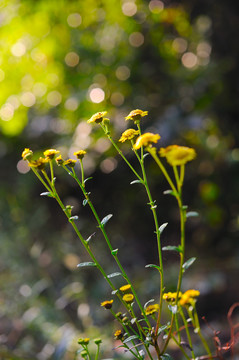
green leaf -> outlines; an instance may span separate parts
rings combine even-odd
[[[161,326],[158,330],[158,336],[160,334],[165,330],[170,327],[170,323],[168,323],[166,324]]]
[[[149,155],[149,153],[145,153],[143,156],[143,159]]]
[[[160,356],[163,358],[161,359],[166,360],[173,360],[173,358],[171,357],[172,356],[166,353]]]
[[[121,272],[116,272],[112,273],[108,275],[107,274],[107,278],[111,278],[119,276],[123,275],[122,274]]]
[[[97,265],[93,262],[84,262],[79,264],[78,263],[77,267],[82,267],[80,268],[85,267],[94,267]]]
[[[169,195],[176,196],[175,192],[172,191],[174,190],[167,190],[162,193],[165,195]]]
[[[77,220],[79,218],[76,214],[75,216],[71,216],[69,219],[70,221],[73,220]]]
[[[182,268],[183,266],[184,271],[188,269],[194,262],[196,259],[196,257],[193,257],[189,259],[183,264]]]
[[[94,235],[95,237],[96,232],[95,232],[89,236],[89,237],[85,240],[88,244]]]
[[[110,293],[113,295],[114,295],[119,292],[118,288],[117,290],[114,290]]]
[[[88,180],[93,179],[93,177],[89,177],[85,179],[84,182],[85,184]]]
[[[118,248],[113,250],[112,249],[111,254],[114,256],[116,256],[118,252]]]
[[[187,205],[183,205],[182,208],[183,210],[187,210],[188,208],[188,206]]]
[[[162,233],[168,224],[169,223],[165,223],[161,225],[158,230],[159,230],[160,234],[162,234]]]
[[[161,271],[161,269],[158,265],[152,264],[148,264],[144,266],[146,267],[144,268],[155,268],[159,271]]]
[[[129,337],[124,340],[123,343],[126,343],[136,339],[139,339],[139,336],[137,335],[133,335]]]
[[[130,185],[138,183],[142,183],[142,181],[140,180],[135,180],[129,183],[132,184]]]
[[[144,304],[144,308],[145,310],[148,305],[150,303],[156,301],[153,299],[151,299]]]
[[[192,217],[196,217],[199,216],[199,213],[195,211],[191,211],[186,213],[186,218]]]
[[[40,196],[44,196],[53,197],[52,193],[50,192],[44,192],[40,194]]]
[[[181,253],[182,251],[182,249],[180,245],[178,246],[174,246],[168,245],[170,246],[166,246],[161,249],[164,251],[175,251]]]
[[[106,224],[110,219],[110,218],[114,215],[110,214],[106,216],[101,220],[101,225],[105,226]]]
[[[176,314],[178,309],[177,305],[168,305],[169,310],[174,314]]]
[[[88,199],[84,199],[83,202],[83,206],[84,206],[88,203]]]

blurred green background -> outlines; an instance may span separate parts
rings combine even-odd
[[[183,288],[194,287],[200,290],[199,312],[207,318],[217,330],[222,330],[226,341],[230,333],[226,318],[228,308],[239,299],[238,277],[239,245],[238,241],[239,219],[239,198],[238,65],[239,49],[237,36],[239,23],[238,6],[235,1],[105,0],[37,0],[0,0],[0,157],[1,161],[0,206],[1,253],[0,260],[0,358],[57,359],[73,359],[78,337],[104,337],[104,357],[114,357],[112,350],[112,332],[115,326],[98,304],[110,296],[109,289],[94,270],[80,270],[75,267],[80,261],[88,259],[55,201],[38,196],[44,189],[21,159],[23,148],[30,147],[35,153],[50,148],[58,148],[66,158],[79,149],[88,149],[85,163],[86,173],[94,178],[88,185],[95,205],[102,217],[110,213],[115,214],[107,226],[114,246],[120,248],[120,258],[127,268],[144,300],[157,295],[158,278],[143,266],[156,261],[151,216],[145,204],[147,200],[138,185],[128,185],[134,178],[96,127],[92,127],[85,122],[97,111],[107,110],[113,127],[113,136],[117,140],[128,125],[123,119],[132,109],[149,110],[149,116],[142,121],[143,130],[161,133],[160,147],[174,143],[194,147],[198,155],[196,160],[187,166],[184,198],[190,209],[200,212],[200,217],[187,221],[187,257],[194,256],[199,258],[185,277]],[[169,222],[163,241],[167,244],[178,243],[178,217],[174,200],[162,194],[168,187],[148,157],[147,163],[153,193],[158,202],[160,223]],[[82,206],[82,198],[74,184],[58,169],[58,189],[65,202],[74,205],[74,210],[80,217],[79,226],[86,237],[97,229],[88,210]],[[172,289],[176,277],[178,258],[165,253],[164,259],[168,272],[168,290]],[[114,268],[100,241],[95,241],[96,248],[110,272]],[[129,148],[124,146],[124,151],[132,161]],[[102,327],[108,320],[110,325],[102,331]]]

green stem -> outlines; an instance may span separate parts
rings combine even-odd
[[[192,355],[193,359],[195,359],[195,356],[193,348],[191,336],[188,328],[188,323],[183,312],[182,308],[181,307],[179,311],[181,316],[182,317],[185,328],[185,330],[187,335],[189,346],[191,347]]]

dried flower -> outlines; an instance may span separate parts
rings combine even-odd
[[[139,134],[139,130],[131,129],[132,128],[128,129],[122,133],[121,138],[120,137],[119,142],[123,142],[122,143],[128,140],[132,140],[133,138]]]
[[[92,116],[87,122],[88,123],[100,123],[102,122],[104,117],[107,113],[107,111],[102,111],[104,112],[99,112],[93,115]]]
[[[192,160],[196,157],[196,153],[194,149],[192,148],[182,146],[174,145],[170,145],[169,147],[163,148],[160,149],[159,153],[161,157],[166,157],[167,160],[170,165],[174,166],[183,165]]]
[[[101,306],[105,308],[106,309],[111,309],[112,307],[113,300],[108,300],[110,301],[105,301],[101,303]]]
[[[143,146],[151,146],[152,143],[157,143],[157,141],[161,138],[159,134],[147,133],[144,134],[138,137],[134,146],[134,150],[135,148],[136,150],[142,147]]]
[[[141,119],[143,117],[147,115],[148,115],[148,111],[144,111],[137,109],[136,110],[132,110],[127,117],[125,117],[126,122],[128,120],[130,120],[137,121]]]

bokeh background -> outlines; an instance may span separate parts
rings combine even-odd
[[[1,239],[0,266],[0,357],[15,359],[73,359],[78,337],[103,337],[103,357],[111,358],[119,356],[112,351],[114,324],[99,303],[110,296],[110,291],[95,270],[78,270],[76,264],[88,259],[61,211],[51,199],[38,196],[44,189],[21,159],[22,150],[28,146],[36,153],[49,148],[58,148],[66,158],[80,148],[88,151],[85,161],[86,173],[94,179],[87,183],[96,207],[102,217],[110,213],[114,215],[107,227],[114,246],[120,248],[120,257],[145,301],[157,295],[158,279],[152,270],[145,271],[145,264],[156,262],[151,215],[145,204],[147,200],[139,185],[128,185],[134,178],[97,127],[92,127],[85,122],[97,111],[107,110],[112,124],[113,138],[118,139],[127,126],[124,117],[133,109],[149,110],[149,116],[142,121],[143,129],[161,133],[160,147],[174,143],[194,147],[199,155],[187,168],[184,198],[190,209],[200,212],[200,218],[189,219],[187,226],[187,257],[196,256],[197,260],[185,276],[183,288],[193,287],[202,291],[198,310],[216,330],[222,331],[222,341],[229,340],[229,328],[226,317],[229,307],[239,299],[238,274],[239,250],[239,201],[238,63],[239,51],[238,40],[239,20],[238,5],[236,1],[185,0],[181,1],[139,0],[37,0],[0,0],[0,157],[1,161],[0,206],[0,235]],[[147,158],[151,187],[158,204],[160,222],[170,222],[163,236],[163,244],[178,243],[178,216],[173,198],[162,195],[167,186],[151,160]],[[97,229],[87,208],[82,206],[82,196],[69,178],[58,169],[57,174],[58,189],[65,203],[74,204],[74,212],[80,216],[79,226],[86,237]],[[173,288],[177,272],[178,256],[165,254],[164,259],[167,270],[168,291]],[[110,273],[114,268],[99,238],[95,245]],[[124,145],[123,150],[133,163],[129,147]],[[206,328],[207,335],[212,338],[213,332]]]

